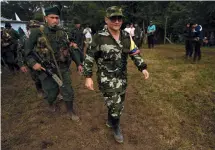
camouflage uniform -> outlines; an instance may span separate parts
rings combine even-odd
[[[11,71],[13,72],[16,70],[14,69],[19,69],[18,65],[16,64],[17,50],[18,40],[20,37],[18,33],[12,28],[11,27],[10,23],[6,23],[5,25],[5,29],[3,29],[1,37],[1,46],[2,52],[1,50],[2,56],[5,62],[8,66]]]
[[[83,54],[84,54],[83,48],[84,44],[84,38],[83,29],[82,27],[78,28],[76,27],[73,29],[72,30],[70,34],[70,38],[69,36],[70,41],[71,41],[77,44],[78,48],[78,49],[73,48],[74,50],[80,53],[81,58],[81,62],[83,62],[84,58]],[[80,23],[77,19],[75,22],[75,24],[79,24]]]
[[[119,124],[120,117],[123,109],[123,103],[125,99],[125,95],[127,84],[127,59],[129,55],[132,60],[137,67],[139,71],[145,70],[147,66],[144,62],[139,53],[137,53],[138,49],[132,39],[126,31],[120,30],[120,37],[118,41],[116,41],[107,29],[99,32],[93,36],[93,39],[91,44],[87,51],[84,63],[84,73],[85,77],[92,78],[92,69],[94,61],[96,62],[97,66],[97,77],[99,88],[103,94],[105,103],[108,108],[108,118],[107,127],[113,127],[114,137],[117,142],[122,143],[123,141],[123,137],[120,131]],[[112,6],[107,9],[106,17],[117,16],[122,16],[121,9],[115,6]]]
[[[128,56],[130,56],[133,61],[140,71],[146,69],[146,65],[140,55],[140,54],[133,55],[129,55],[131,43],[129,34],[122,30],[121,33],[121,37],[120,41],[116,41],[107,30],[100,32],[93,37],[93,41],[90,48],[88,49],[84,64],[84,74],[87,78],[92,76],[92,67],[95,60],[98,68],[97,77],[99,88],[104,96],[105,103],[106,103],[113,117],[119,117],[123,108],[124,96],[127,84],[127,60]]]
[[[17,58],[19,67],[22,68],[20,67],[26,66],[25,57],[24,55],[25,51],[24,52],[26,45],[27,41],[29,37],[29,34],[28,37],[25,35],[24,35],[20,38],[18,46],[18,56]],[[42,90],[42,86],[41,82],[38,77],[36,71],[35,72],[32,68],[28,68],[30,69],[30,73],[31,77],[35,84],[36,88],[39,93],[37,93],[41,95]],[[34,20],[30,20],[27,25],[28,30],[30,31],[34,28],[39,28],[40,26],[39,21]]]
[[[73,41],[82,49],[83,49],[84,39],[83,28],[82,27],[78,28],[76,26],[74,29],[73,28],[71,33],[72,35],[71,34],[72,38],[71,36],[72,40]],[[74,23],[79,24],[79,21],[75,20],[77,21]]]
[[[39,56],[46,62],[51,62],[55,65],[53,56],[52,58],[52,53],[50,49],[48,49],[48,44],[47,40],[49,41],[50,45],[49,45],[52,49],[58,65],[60,69],[60,74],[62,75],[63,85],[60,89],[63,96],[63,100],[65,101],[68,111],[73,111],[73,104],[74,94],[73,89],[71,84],[70,71],[69,66],[70,68],[71,59],[73,59],[78,67],[80,65],[80,61],[79,56],[78,56],[70,49],[69,44],[68,38],[66,32],[61,28],[57,26],[53,27],[49,27],[48,24],[45,24],[44,28],[35,29],[31,32],[27,45],[25,52],[28,66],[32,67],[37,63],[38,63],[34,56],[31,52],[36,51]],[[44,71],[37,71],[40,81],[41,79],[43,89],[47,96],[46,98],[50,106],[55,106],[56,99],[59,92],[59,87],[52,77],[47,75]],[[46,14],[46,15],[51,14],[55,14],[59,16],[60,13],[57,7],[53,7],[45,10]],[[60,76],[56,70],[52,70],[59,76]]]

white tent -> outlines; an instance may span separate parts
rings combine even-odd
[[[27,21],[20,21],[9,19],[8,19],[1,17],[1,27],[5,27],[5,23],[7,22],[11,24],[12,28],[17,31],[18,31],[18,28],[21,27],[26,34],[27,32],[26,27]]]

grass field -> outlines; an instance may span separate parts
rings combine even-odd
[[[8,75],[7,71],[3,71],[1,82],[1,114],[2,136],[1,138],[2,150],[35,150],[39,149],[56,150],[113,150],[117,149],[130,150],[215,150],[215,48],[202,48],[202,60],[196,64],[189,60],[184,61],[184,46],[180,45],[158,45],[155,49],[151,50],[144,48],[142,50],[144,59],[147,63],[150,76],[149,80],[144,80],[143,76],[136,68],[129,58],[128,67],[128,78],[129,80],[124,111],[122,115],[121,127],[124,135],[125,141],[122,145],[116,143],[113,138],[112,131],[105,126],[107,108],[104,105],[101,95],[97,88],[95,92],[91,92],[84,88],[84,78],[75,73],[72,74],[73,85],[76,97],[75,106],[81,119],[80,123],[75,123],[69,120],[65,116],[65,109],[61,101],[61,111],[51,115],[47,110],[47,106],[43,99],[36,98],[36,90],[30,76],[27,74],[20,73],[15,76]],[[75,69],[73,66],[73,73]]]

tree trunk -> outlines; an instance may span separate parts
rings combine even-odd
[[[165,29],[164,33],[165,31],[164,36],[164,45],[166,42],[166,33],[167,23],[167,19],[168,17],[166,15],[165,20],[166,18],[165,23]]]

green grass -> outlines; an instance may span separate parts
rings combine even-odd
[[[154,126],[160,130],[158,134],[163,134],[164,137],[162,142],[164,146],[163,148],[176,149],[181,149],[185,150],[190,149],[215,149],[215,94],[211,93],[215,90],[215,49],[203,48],[202,51],[202,59],[198,64],[193,64],[192,61],[184,61],[184,45],[159,45],[153,50],[145,49],[143,47],[143,55],[145,60],[148,64],[148,70],[150,73],[150,78],[148,81],[144,81],[142,77],[140,80],[140,74],[137,74],[134,66],[130,67],[129,76],[130,84],[135,83],[131,86],[136,89],[142,97],[140,101],[144,101],[146,109],[153,111],[154,117],[165,122],[162,123],[154,124]],[[131,82],[131,78],[136,80]]]

